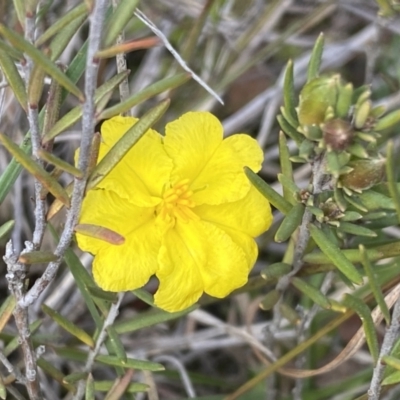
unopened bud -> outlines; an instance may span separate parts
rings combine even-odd
[[[305,85],[300,94],[300,100],[298,114],[299,121],[301,125],[308,125],[319,124],[324,122],[329,107],[335,107],[338,95],[338,87],[341,79],[339,75],[334,75],[330,77],[319,77],[312,80]]]
[[[341,185],[346,188],[359,192],[370,188],[383,180],[384,174],[384,168],[385,160],[381,158],[381,159],[360,160],[348,163],[348,165],[354,169],[350,172],[341,176],[340,179]]]
[[[347,148],[351,143],[354,136],[354,132],[351,124],[345,120],[339,119],[334,119],[325,123],[322,128],[323,132],[323,137],[327,145],[334,150],[343,150]]]

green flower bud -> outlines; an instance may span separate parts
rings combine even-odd
[[[327,221],[336,220],[342,218],[344,215],[342,211],[336,203],[330,199],[324,203],[321,204],[320,207],[324,214],[324,220]]]
[[[298,111],[298,116],[300,125],[308,125],[319,124],[324,122],[328,108],[331,107],[335,108],[338,95],[338,86],[341,80],[340,75],[334,75],[330,77],[323,76],[313,79],[304,86],[300,94],[300,99]]]
[[[323,137],[327,146],[334,150],[343,150],[347,148],[351,143],[354,136],[354,132],[351,124],[345,120],[339,119],[333,119],[323,124],[322,130],[323,132]]]
[[[349,163],[349,166],[353,168],[352,171],[340,177],[340,182],[342,187],[350,189],[359,192],[361,192],[372,187],[378,183],[381,182],[384,176],[384,169],[385,159],[379,158],[381,159],[360,160],[354,161]]]

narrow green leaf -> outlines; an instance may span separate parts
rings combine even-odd
[[[400,371],[400,359],[397,358],[389,355],[386,355],[382,357],[382,362],[387,365],[388,365]]]
[[[275,241],[279,243],[288,240],[294,232],[300,225],[302,221],[303,216],[305,209],[304,205],[302,203],[298,203],[292,207],[292,208],[287,214],[283,220],[275,235]]]
[[[316,216],[318,221],[320,221],[324,220],[325,216],[324,212],[320,208],[312,206],[307,206],[307,210],[311,212],[312,214]]]
[[[315,78],[319,76],[319,71],[321,63],[322,56],[324,44],[324,37],[323,33],[321,33],[315,43],[310,59],[308,66],[307,77],[307,82],[309,82]]]
[[[39,47],[51,38],[62,30],[68,25],[80,17],[88,13],[87,4],[83,3],[72,9],[63,16],[57,20],[36,40],[35,45],[37,47]]]
[[[351,145],[346,148],[346,151],[352,155],[362,159],[368,159],[369,157],[369,155],[367,151],[364,146],[359,143],[352,143]]]
[[[44,84],[45,73],[43,69],[39,65],[35,64],[31,72],[27,91],[28,93],[28,102],[29,106],[33,109],[37,109],[43,92]]]
[[[73,166],[67,162],[48,152],[43,149],[39,149],[38,154],[39,157],[43,160],[49,163],[79,179],[83,179],[83,172],[77,168]]]
[[[375,363],[377,362],[379,355],[379,345],[374,323],[371,316],[371,311],[365,303],[357,297],[350,294],[346,293],[342,303],[347,307],[353,309],[359,316],[362,322],[366,338],[367,343],[372,357]]]
[[[296,130],[299,126],[299,121],[298,123],[297,116],[295,119],[286,108],[282,106],[280,109],[281,113],[281,114],[283,117],[292,128]]]
[[[289,149],[287,145],[286,137],[281,130],[279,133],[279,156],[282,175],[286,178],[294,183],[293,178],[293,171],[292,164],[290,160],[290,156]],[[291,203],[290,199],[293,199],[293,192],[284,187],[283,188],[283,197]]]
[[[274,278],[279,278],[287,274],[291,271],[292,267],[292,266],[286,263],[280,262],[269,265],[262,270],[260,274],[266,280]]]
[[[15,9],[17,16],[19,22],[24,29],[25,26],[25,17],[26,17],[24,0],[13,0],[14,9]]]
[[[89,374],[86,381],[85,398],[85,400],[95,400],[95,395],[94,380],[92,374]]]
[[[132,293],[141,300],[147,304],[151,306],[154,306],[154,299],[152,295],[146,290],[144,288],[140,288],[138,289],[132,290]]]
[[[50,52],[50,60],[54,62],[57,61],[73,37],[86,20],[88,15],[82,15],[72,21],[59,32],[55,35],[51,42],[49,46]],[[80,71],[80,66],[76,63],[71,63],[69,71]],[[84,51],[86,48],[86,43],[85,43],[80,51]],[[68,76],[74,81],[73,74]],[[78,52],[78,58],[80,55]]]
[[[397,181],[395,171],[394,150],[394,146],[393,141],[389,141],[387,147],[387,153],[386,172],[388,184],[388,189],[395,207],[398,222],[400,222],[400,193],[397,186]]]
[[[355,211],[345,211],[344,215],[341,219],[340,217],[340,222],[344,221],[345,222],[351,222],[356,221],[364,217],[359,213]]]
[[[368,257],[369,261],[376,261],[400,255],[400,242],[394,242],[392,243],[383,245],[370,248],[366,250]],[[305,255],[303,261],[309,264],[330,264],[331,260],[326,254],[319,252],[313,252]],[[349,261],[353,263],[357,263],[362,261],[361,255],[358,248],[356,249],[345,249],[341,251]]]
[[[276,289],[273,289],[267,293],[260,302],[259,306],[262,310],[267,311],[272,310],[273,308],[278,302],[281,297],[282,293]]]
[[[23,53],[10,46],[7,44],[2,40],[0,40],[0,49],[4,52],[10,57],[16,60],[23,60],[24,58]]]
[[[131,383],[127,388],[125,392],[126,393],[135,393],[148,391],[149,389],[148,385],[141,383]],[[101,392],[106,392],[110,390],[114,384],[114,381],[96,381],[95,384],[95,390]]]
[[[137,0],[121,0],[116,8],[113,13],[105,29],[106,35],[104,42],[105,43],[104,47],[108,47],[112,45],[116,40],[118,36],[123,30],[129,21],[133,17],[133,13],[136,8],[139,1]]]
[[[62,88],[56,80],[52,80],[48,92],[46,102],[44,110],[45,110],[42,132],[41,137],[45,136],[47,132],[51,129],[59,118],[60,111],[61,107],[62,97]],[[49,149],[49,146],[46,148]]]
[[[73,384],[79,381],[80,380],[87,379],[88,375],[88,373],[84,372],[75,372],[68,375],[67,375],[63,378],[63,382]]]
[[[309,227],[311,235],[315,242],[321,250],[340,271],[348,278],[353,282],[357,284],[362,284],[362,277],[354,266],[346,257],[339,247],[338,247],[328,239],[322,231],[314,225],[310,223]]]
[[[8,296],[3,302],[0,307],[0,332],[1,332],[8,322],[11,316],[16,304],[16,301],[14,296]]]
[[[292,285],[298,289],[302,293],[306,296],[310,298],[314,303],[320,306],[325,309],[330,309],[331,305],[329,299],[318,290],[318,289],[307,282],[301,279],[296,277],[292,277],[291,280]]]
[[[378,120],[373,129],[379,132],[386,129],[390,128],[394,126],[400,122],[400,110],[395,110],[386,115]]]
[[[108,326],[107,328],[108,338],[106,344],[106,345],[110,345],[108,346],[113,349],[113,353],[115,354],[118,359],[122,360],[122,362],[126,362],[127,356],[126,351],[125,353],[125,348],[118,335],[113,326]]]
[[[0,226],[0,240],[8,236],[8,235],[12,230],[15,224],[15,220],[11,220],[7,222]]]
[[[79,120],[82,116],[82,106],[77,106],[71,110],[55,123],[53,127],[44,135],[43,140],[43,144],[53,139],[62,132],[67,129]],[[130,71],[126,70],[116,75],[110,79],[98,88],[96,89],[94,97],[94,102],[96,106],[107,94],[107,93],[111,92],[120,84],[122,80],[126,78]]]
[[[148,311],[144,312],[139,315],[127,320],[115,323],[114,326],[116,332],[120,334],[129,332],[133,332],[143,328],[155,325],[160,323],[169,321],[174,320],[183,316],[198,308],[198,305],[193,305],[187,309],[177,312],[172,313],[168,312],[158,309],[151,309]]]
[[[335,202],[338,206],[341,211],[344,212],[347,208],[348,203],[347,202],[343,194],[342,190],[336,187],[334,189],[334,198]]]
[[[297,326],[301,320],[301,319],[295,310],[285,302],[281,302],[279,305],[279,310],[284,318],[286,318],[293,326]]]
[[[374,211],[376,212],[371,212],[363,215],[363,219],[366,221],[372,221],[381,220],[385,218],[390,218],[392,221],[396,214],[384,211]]]
[[[115,166],[125,155],[140,139],[157,120],[164,114],[168,107],[170,102],[168,98],[156,106],[151,109],[128,130],[110,150],[94,169],[88,183],[88,190],[96,186]]]
[[[87,360],[88,354],[88,350],[85,351],[75,347],[68,346],[64,346],[60,347],[54,346],[53,349],[56,354],[66,360],[71,360],[80,362],[84,362]]]
[[[283,100],[285,109],[290,116],[291,120],[297,121],[297,125],[298,127],[298,122],[296,108],[296,101],[294,81],[293,72],[293,61],[289,60],[287,64],[284,77],[283,92]]]
[[[105,301],[110,302],[116,302],[117,298],[117,294],[118,293],[105,291],[100,288],[96,286],[88,286],[87,288],[89,292],[92,296]]]
[[[314,126],[309,126],[303,127],[308,129],[302,129],[301,133],[305,136],[303,140],[298,147],[298,156],[303,158],[305,160],[311,162],[311,160],[314,156],[315,150],[315,143],[314,139],[309,138],[309,136],[313,136],[315,134],[316,138],[315,138],[318,142],[322,137],[322,131],[318,125],[312,125]],[[314,133],[313,135],[309,135],[311,129]],[[318,137],[319,133],[317,132],[321,132],[321,137]],[[304,131],[308,133],[305,135]],[[293,159],[293,157],[290,158]]]
[[[111,118],[116,115],[122,114],[129,110],[136,105],[145,101],[146,100],[166,91],[171,90],[181,85],[190,79],[190,75],[186,73],[182,73],[171,77],[169,77],[159,81],[149,86],[138,93],[134,94],[128,98],[124,101],[102,111],[100,115],[96,116],[98,121]]]
[[[398,384],[400,381],[400,371],[396,371],[386,377],[382,382],[382,386]]]
[[[283,189],[284,197],[290,204],[294,205],[298,203],[297,196],[297,195],[300,190],[296,185],[292,179],[283,174],[278,174],[278,180],[281,184]],[[285,190],[286,192],[286,197],[285,194]]]
[[[114,356],[100,355],[96,357],[96,361],[97,361],[103,364],[117,366],[124,368],[129,368],[141,370],[157,371],[161,371],[165,370],[164,366],[161,364],[144,360],[140,360],[129,358],[125,361],[121,360]]]
[[[353,196],[351,196],[344,194],[344,197],[345,201],[351,205],[356,209],[363,212],[364,213],[368,212],[369,209],[365,206],[363,201],[361,200],[359,196],[351,195]],[[372,210],[376,208],[372,208],[371,210]],[[365,194],[367,192],[366,190]],[[364,195],[363,198],[365,197]]]
[[[327,171],[331,173],[333,177],[338,178],[341,167],[339,162],[337,153],[334,151],[328,151],[326,156],[327,164]]]
[[[248,167],[245,167],[244,170],[246,175],[250,181],[259,192],[276,208],[283,214],[285,215],[292,209],[292,205],[273,189],[260,177]]]
[[[361,256],[362,264],[364,268],[371,290],[374,295],[376,301],[380,308],[382,313],[384,316],[387,326],[389,326],[391,318],[390,316],[390,312],[386,303],[382,292],[380,287],[377,283],[377,280],[373,269],[369,259],[367,251],[363,245],[359,245],[359,248]]]
[[[390,198],[382,194],[370,189],[365,191],[357,196],[357,197],[362,203],[364,205],[365,211],[372,211],[384,209],[391,210],[395,210],[394,201]],[[350,195],[347,200],[350,202]],[[352,199],[355,200],[354,197],[356,196],[351,196]]]
[[[340,231],[357,236],[370,237],[376,237],[378,234],[374,231],[365,227],[347,222],[342,222],[342,219],[340,222],[339,229]]]
[[[15,97],[23,109],[27,112],[27,96],[24,82],[14,62],[10,57],[4,50],[0,48],[0,63],[1,69],[6,79],[10,86]]]
[[[349,83],[345,85],[338,85],[338,90],[339,90],[337,103],[336,106],[336,113],[337,117],[342,118],[346,118],[350,110],[352,100],[353,92],[353,84]]]
[[[48,315],[59,325],[68,332],[80,340],[84,343],[91,347],[94,347],[94,342],[91,336],[82,329],[78,327],[69,320],[61,315],[56,311],[47,306],[48,305],[42,304],[42,310]]]
[[[28,155],[15,144],[6,136],[0,133],[0,141],[21,165],[37,179],[41,182],[44,187],[58,199],[64,203],[68,208],[70,204],[68,195],[58,182],[52,178],[52,176],[47,172],[38,164],[33,161]]]
[[[74,230],[79,233],[83,235],[102,240],[114,245],[121,245],[125,243],[125,238],[120,234],[105,227],[89,224],[79,224],[75,226]]]
[[[80,101],[84,102],[84,96],[80,89],[76,86],[70,78],[66,75],[49,59],[40,51],[18,34],[15,32],[9,29],[4,25],[0,23],[0,34],[10,41],[11,44],[28,55],[32,60],[54,79],[58,81],[62,86],[77,97]]]
[[[47,361],[40,357],[37,361],[37,365],[47,374],[56,381],[58,382],[64,387],[71,392],[74,393],[76,389],[74,385],[70,384],[71,383],[64,382],[64,374],[59,370],[51,363]]]
[[[284,133],[286,133],[290,138],[296,142],[297,146],[301,146],[300,145],[304,139],[304,136],[300,133],[293,127],[292,127],[282,115],[278,115],[277,118],[279,124]]]
[[[30,252],[23,253],[19,256],[18,261],[24,264],[48,263],[49,262],[55,261],[59,258],[53,252],[47,251],[32,251]]]

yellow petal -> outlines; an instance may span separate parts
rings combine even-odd
[[[188,112],[177,119],[167,124],[165,129],[166,133],[164,140],[164,146],[167,153],[173,161],[174,165],[173,174],[177,177],[176,181],[187,178],[191,180],[195,179],[201,172],[223,140],[223,129],[221,124],[218,119],[208,112]]]
[[[269,203],[252,185],[246,196],[238,201],[216,205],[208,205],[204,204],[196,207],[193,210],[201,219],[218,225],[221,229],[228,228],[245,233],[252,237],[256,237],[268,229],[272,222],[272,215]]]
[[[248,259],[245,254],[242,248],[236,244],[228,234],[214,225],[206,222],[202,222],[204,227],[208,243],[207,250],[208,259],[206,265],[202,266],[201,271],[201,275],[203,280],[205,293],[215,297],[222,298],[226,296],[234,290],[242,286],[247,282],[249,269]]]
[[[114,231],[121,235],[126,239],[128,235],[142,225],[154,218],[154,208],[143,208],[133,205],[125,199],[121,198],[114,192],[102,189],[89,190],[83,201],[79,223],[84,224],[91,224],[105,227]],[[99,250],[111,246],[108,242],[88,236],[76,233],[76,236],[79,247],[83,250],[93,254],[97,254]],[[123,246],[114,246],[119,250]]]
[[[158,265],[157,257],[161,244],[161,239],[155,227],[154,221],[151,220],[139,226],[133,231],[128,234],[124,244],[120,246],[115,246],[111,245],[101,248],[95,257],[93,264],[93,275],[95,281],[103,290],[117,292],[131,290],[139,288],[145,285],[151,276],[156,272]]]
[[[162,136],[155,131],[150,129],[132,148],[110,173],[99,183],[98,187],[115,191],[119,196],[127,199],[133,204],[140,206],[153,206],[159,203],[163,188],[169,179],[172,168],[172,161],[165,152],[162,142]],[[137,122],[136,118],[118,116],[104,122],[101,127],[102,139],[102,143],[100,147],[99,159],[100,161],[111,148],[123,135],[132,126]]]
[[[231,228],[225,226],[223,227],[216,225],[219,228],[225,232],[238,247],[240,247],[243,252],[247,262],[248,272],[249,273],[253,267],[257,259],[258,255],[258,247],[256,241],[251,237],[247,234]]]
[[[194,192],[193,199],[196,204],[219,204],[237,200],[245,196],[251,185],[243,171],[243,166],[248,166],[257,172],[260,168],[263,157],[263,153],[256,141],[249,136],[242,134],[233,136],[225,140],[221,140],[223,136],[222,125],[212,114],[203,112],[192,112],[184,115],[180,118],[166,126],[166,136],[164,141],[165,149],[174,162],[174,168],[172,172],[172,180],[176,181],[187,178],[191,182],[190,187]]]
[[[175,227],[167,232],[164,238],[159,255],[159,268],[156,274],[160,282],[160,286],[154,297],[155,303],[158,307],[170,312],[174,312],[182,310],[189,307],[197,301],[203,292],[204,287],[200,270],[207,262],[206,245],[204,232],[199,221],[192,221],[188,223],[177,223]]]

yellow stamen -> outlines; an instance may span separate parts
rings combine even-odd
[[[189,189],[189,179],[183,179],[167,189],[164,189],[163,198],[157,210],[157,214],[167,223],[174,227],[177,219],[179,219],[186,223],[192,220],[198,220],[199,218],[191,209],[195,207],[195,203],[191,198],[194,192]]]

